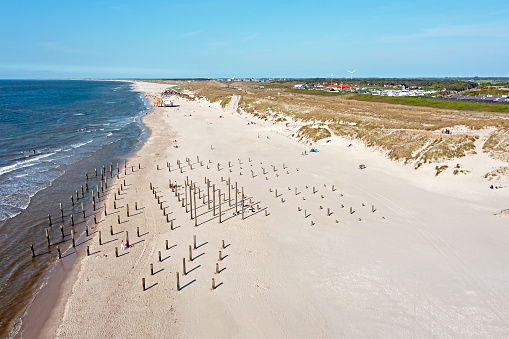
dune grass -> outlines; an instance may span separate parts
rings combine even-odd
[[[313,142],[330,137],[331,133],[350,139],[362,140],[367,146],[378,149],[386,154],[391,159],[414,164],[416,169],[427,163],[433,163],[466,156],[475,152],[475,141],[479,138],[475,134],[445,135],[439,132],[446,128],[453,129],[460,125],[472,131],[480,130],[490,126],[498,129],[485,144],[483,150],[498,159],[509,161],[509,105],[502,105],[404,97],[386,97],[366,95],[346,92],[342,93],[293,89],[293,82],[281,83],[232,82],[229,87],[224,83],[216,81],[193,81],[179,83],[179,88],[191,90],[197,97],[201,97],[213,102],[221,101],[223,108],[231,98],[232,93],[241,95],[238,111],[250,114],[267,121],[279,122],[291,119],[307,124],[296,132],[297,140]]]

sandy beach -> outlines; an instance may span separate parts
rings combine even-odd
[[[101,200],[101,207],[97,212],[98,225],[90,233],[90,257],[82,246],[81,255],[66,278],[57,303],[41,334],[40,338],[225,338],[310,338],[509,337],[509,216],[496,215],[508,207],[509,188],[492,190],[482,175],[502,164],[482,154],[451,161],[451,169],[457,162],[470,171],[469,175],[453,176],[450,172],[435,178],[432,166],[420,170],[392,161],[359,143],[335,137],[317,142],[318,154],[289,137],[295,130],[236,113],[237,96],[224,108],[203,100],[175,99],[175,107],[156,107],[141,120],[149,130],[148,140],[128,162]],[[179,184],[177,193],[183,197],[186,179],[196,186],[196,224],[169,186],[170,182]],[[145,93],[149,101],[168,86],[160,84],[135,82],[135,89]],[[235,207],[235,183],[244,192],[245,210],[243,219],[240,193]],[[212,192],[207,196],[207,178],[216,190],[214,211]],[[121,251],[121,241],[126,240],[126,230],[132,247]],[[181,288],[177,291],[177,271]],[[183,273],[183,258],[188,274]]]

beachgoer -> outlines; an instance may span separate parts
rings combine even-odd
[[[121,250],[125,250],[124,240],[123,239],[120,246],[121,248]]]

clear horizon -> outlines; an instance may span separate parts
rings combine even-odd
[[[355,71],[354,78],[438,78],[509,77],[509,20],[509,2],[497,0],[477,1],[433,1],[424,3],[364,1],[360,3],[342,1],[316,2],[295,1],[246,3],[227,1],[197,1],[177,3],[158,1],[143,3],[130,1],[44,2],[31,1],[3,2],[0,26],[5,33],[0,37],[3,50],[0,56],[0,79],[135,78],[331,78],[350,78],[348,71]]]

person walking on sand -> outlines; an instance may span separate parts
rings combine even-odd
[[[121,244],[120,248],[121,246],[121,250],[125,250],[124,240],[122,240]]]

